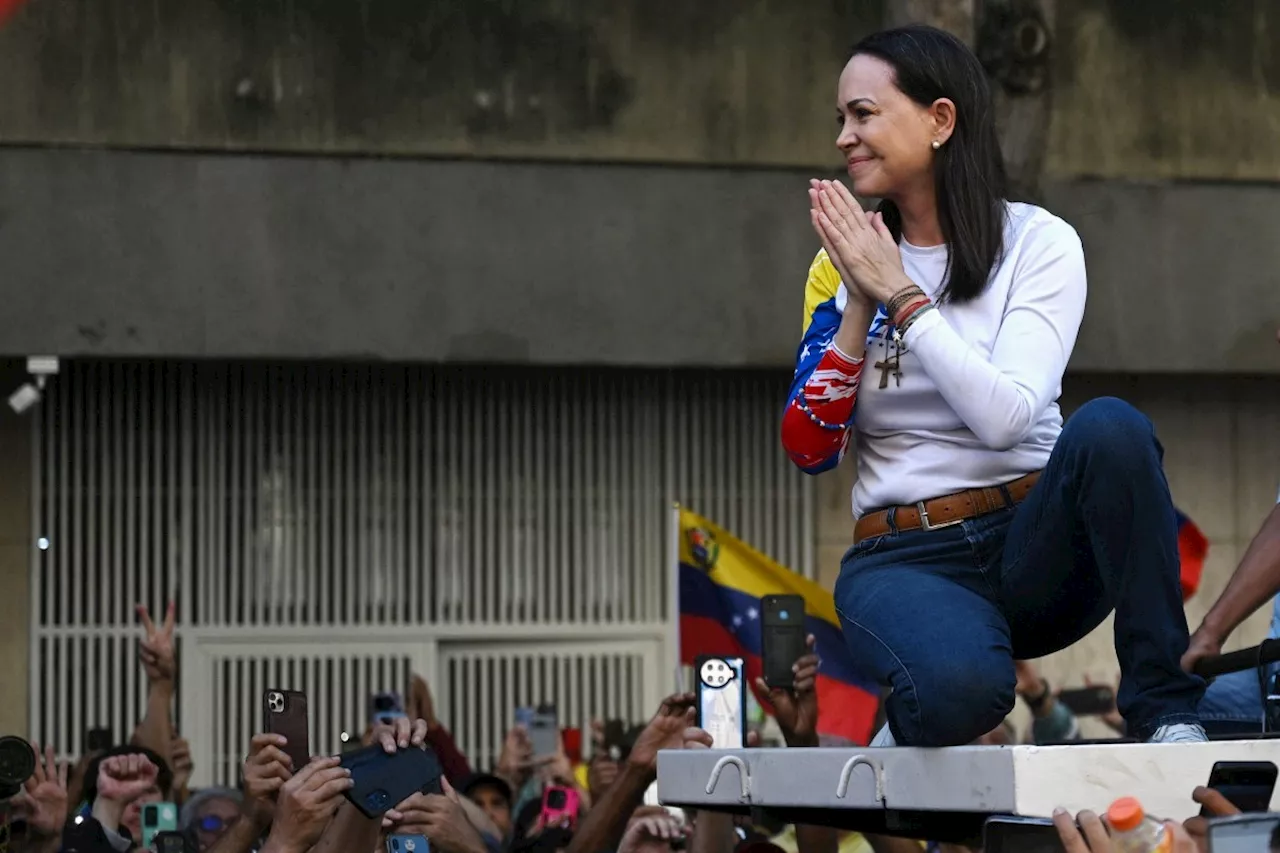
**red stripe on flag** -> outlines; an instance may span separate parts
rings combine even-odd
[[[879,707],[879,698],[860,688],[821,675],[816,679],[819,713],[818,729],[820,734],[842,737],[862,745],[869,743],[871,732]]]

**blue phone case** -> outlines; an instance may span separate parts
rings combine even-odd
[[[418,791],[429,794],[441,792],[442,767],[436,754],[428,748],[408,748],[399,750],[393,754],[387,754],[379,743],[356,751],[342,754],[340,764],[350,770],[353,787],[344,793],[347,799],[368,818],[377,817]]]

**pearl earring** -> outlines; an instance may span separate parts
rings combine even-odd
[[[938,140],[932,140],[932,147],[935,151],[940,149],[942,143]]]

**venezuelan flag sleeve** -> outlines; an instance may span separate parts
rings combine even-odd
[[[802,470],[811,474],[821,473],[836,466],[847,448],[863,364],[861,353],[842,353],[831,344],[842,319],[844,297],[840,277],[823,249],[815,256],[806,280],[803,331],[781,430],[782,443],[791,460]]]
[[[820,663],[817,684],[819,708],[818,732],[866,744],[879,704],[879,688],[860,675],[845,644],[831,594],[819,585],[777,563],[701,516],[682,509],[680,513],[679,615],[681,662],[690,666],[699,655],[743,657],[751,686],[761,674],[761,598],[773,594],[800,595],[805,601],[807,632],[815,636]],[[767,697],[757,694],[757,698],[768,711]]]

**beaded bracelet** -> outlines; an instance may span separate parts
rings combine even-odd
[[[813,423],[823,429],[835,431],[845,431],[852,427],[854,420],[852,411],[848,422],[844,424],[831,424],[819,418],[816,414],[812,412],[804,398],[803,389],[801,390],[797,397],[796,401],[799,407],[808,417]]]
[[[926,302],[910,314],[902,323],[897,326],[897,335],[904,336],[912,325],[923,315],[937,307],[931,302]]]
[[[918,310],[931,301],[927,296],[922,295],[903,305],[894,315],[892,319],[895,326],[901,326],[903,322]]]
[[[896,316],[904,305],[916,298],[926,296],[923,290],[919,287],[915,285],[909,285],[891,296],[886,305],[886,312],[890,318]]]

